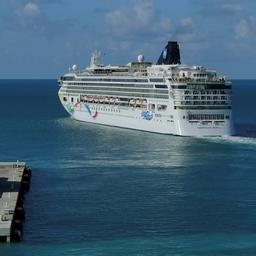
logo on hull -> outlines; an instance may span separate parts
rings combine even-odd
[[[90,108],[87,104],[84,104],[86,112],[88,112],[90,116],[94,119],[96,119],[98,115],[98,113],[96,109],[95,113],[92,113],[91,109]]]
[[[71,115],[72,115],[74,111],[74,106],[73,108],[72,104],[67,104],[66,107],[67,112]]]
[[[145,111],[141,112],[141,117],[143,117],[143,119],[147,120],[151,120],[153,117],[153,113],[150,111]]]

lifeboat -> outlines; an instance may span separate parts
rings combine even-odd
[[[104,100],[105,102],[106,103],[108,104],[109,102],[109,98],[107,97],[106,96]]]
[[[119,102],[119,98],[115,98],[114,100],[114,104],[118,104]]]
[[[142,103],[142,105],[145,109],[147,106],[147,100],[143,100]]]
[[[112,96],[110,99],[110,103],[112,104],[116,101],[115,100]]]
[[[129,102],[129,103],[132,107],[135,103],[134,99],[131,99]]]
[[[136,106],[140,106],[142,102],[140,99],[136,99]]]
[[[88,100],[86,95],[82,97],[83,101],[87,102],[87,100]]]

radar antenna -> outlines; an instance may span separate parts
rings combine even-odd
[[[90,67],[92,67],[99,66],[100,64],[101,57],[102,55],[100,51],[94,51],[92,54],[90,63]]]

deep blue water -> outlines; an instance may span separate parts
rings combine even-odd
[[[58,101],[57,94],[58,87],[56,80],[0,80],[0,161],[26,161],[33,170],[32,187],[26,199],[25,206],[27,215],[24,230],[23,242],[9,245],[0,244],[0,256],[59,255],[63,256],[102,255],[256,255],[256,99],[256,80],[233,80],[233,103],[237,136],[233,137],[204,139],[169,136],[80,123],[69,118]]]

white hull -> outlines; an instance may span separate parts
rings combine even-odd
[[[233,126],[232,117],[222,122],[210,121],[208,123],[198,122],[190,122],[182,117],[187,115],[187,111],[172,111],[173,119],[170,119],[170,113],[164,115],[152,113],[153,116],[151,120],[147,120],[141,116],[141,109],[131,108],[124,108],[113,105],[78,103],[71,111],[70,107],[64,106],[68,113],[75,119],[79,121],[118,127],[138,130],[164,134],[187,136],[229,136],[234,134],[234,130]],[[230,110],[225,113],[230,115]],[[212,110],[211,113],[215,113]]]

